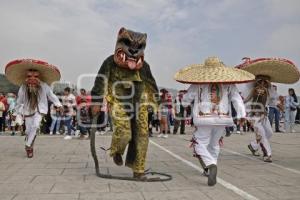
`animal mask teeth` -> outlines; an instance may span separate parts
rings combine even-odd
[[[142,60],[142,58],[140,57],[137,63],[138,65],[141,64]]]
[[[124,53],[120,54],[122,55],[123,61],[124,63],[126,60],[126,54]]]

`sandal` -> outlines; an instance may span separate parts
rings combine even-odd
[[[27,155],[28,158],[32,158],[33,156],[33,147],[31,147],[25,146],[25,148]]]

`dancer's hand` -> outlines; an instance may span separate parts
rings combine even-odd
[[[61,107],[58,107],[60,115],[61,114],[64,112],[63,106],[59,106]]]
[[[219,140],[219,146],[222,147],[224,146],[223,139],[223,135]]]
[[[242,125],[243,126],[246,121],[246,118],[241,118],[240,121],[240,125]]]

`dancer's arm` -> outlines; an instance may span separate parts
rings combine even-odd
[[[237,119],[245,118],[246,116],[245,106],[241,96],[239,93],[239,92],[236,86],[235,85],[231,85],[230,88],[230,98],[237,113]]]
[[[185,107],[186,107],[191,104],[192,101],[195,101],[196,103],[195,99],[198,94],[199,86],[200,85],[193,85],[192,83],[188,89],[186,94],[183,95],[182,101],[182,105]]]
[[[25,87],[26,86],[22,85],[19,90],[18,92],[18,96],[16,101],[16,105],[15,107],[16,113],[15,113],[16,115],[19,114],[23,115],[24,114],[24,110],[22,109],[24,109],[25,99]]]
[[[45,89],[48,99],[52,102],[53,102],[54,105],[58,107],[62,107],[62,105],[58,98],[53,92],[51,88],[46,84],[44,84],[42,85],[43,89]]]

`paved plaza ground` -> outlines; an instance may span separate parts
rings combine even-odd
[[[255,137],[253,133],[247,133],[243,135],[234,134],[230,137],[225,138],[218,166],[218,184],[214,187],[207,187],[207,178],[201,176],[201,169],[197,160],[192,157],[192,151],[189,147],[189,141],[193,129],[188,128],[187,135],[172,135],[167,139],[154,137],[150,139],[147,161],[147,168],[151,167],[153,171],[165,172],[173,175],[173,180],[168,182],[144,183],[103,179],[96,177],[92,158],[90,153],[89,140],[80,140],[76,139],[65,141],[62,136],[39,136],[36,141],[34,158],[30,159],[26,158],[24,148],[24,137],[18,136],[0,136],[0,200],[19,200],[24,199],[33,200],[37,199],[50,200],[151,200],[193,200],[197,199],[204,200],[218,199],[227,200],[245,199],[292,200],[300,199],[300,133],[274,133],[272,138],[273,164],[263,162],[261,157],[252,157],[247,147],[248,142]],[[109,147],[111,138],[111,133],[101,136],[97,136],[97,147],[100,160],[101,170],[113,174],[132,174],[128,168],[115,166],[109,156],[99,148],[100,146]],[[296,127],[299,132],[300,127]]]

